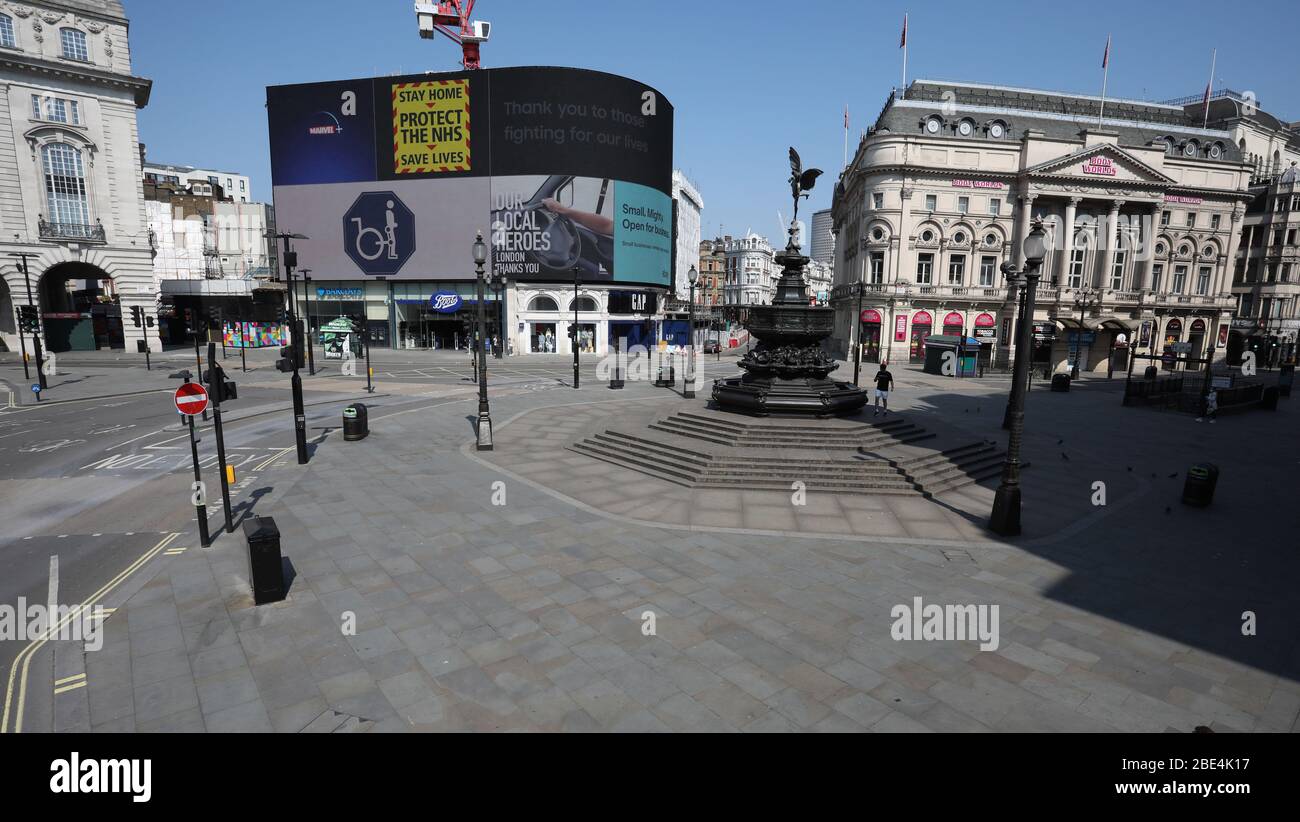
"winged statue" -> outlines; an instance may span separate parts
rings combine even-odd
[[[790,146],[789,155],[792,172],[790,179],[791,188],[794,201],[794,218],[797,222],[798,203],[800,199],[809,197],[807,193],[814,188],[817,178],[824,172],[820,169],[812,168],[804,170],[800,156],[794,148]]]

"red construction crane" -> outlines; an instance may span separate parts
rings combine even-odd
[[[432,39],[435,33],[441,33],[461,46],[463,54],[462,66],[468,70],[480,68],[480,45],[488,40],[491,24],[485,21],[470,21],[476,0],[440,0],[440,2],[414,2],[420,36],[425,39]]]

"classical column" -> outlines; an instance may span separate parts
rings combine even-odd
[[[1158,202],[1151,205],[1152,210],[1150,217],[1150,229],[1144,234],[1145,240],[1145,256],[1142,262],[1141,275],[1139,286],[1140,291],[1144,294],[1152,290],[1153,280],[1153,270],[1155,254],[1155,248],[1159,226],[1159,218],[1162,208],[1162,204]]]
[[[1095,284],[1097,288],[1103,289],[1108,287],[1109,280],[1114,264],[1118,240],[1118,220],[1120,208],[1124,204],[1124,200],[1114,200],[1108,214],[1106,230],[1107,237],[1105,249],[1103,267]]]
[[[914,190],[908,187],[905,180],[900,192],[901,208],[899,223],[897,231],[898,251],[895,256],[893,269],[894,273],[893,279],[895,283],[901,280],[904,275],[904,267],[907,263],[910,256],[909,237],[913,229],[910,217],[910,203]]]
[[[1057,276],[1058,282],[1065,283],[1067,278],[1074,248],[1075,222],[1077,213],[1077,207],[1082,199],[1078,197],[1070,197],[1065,210],[1065,220],[1063,230],[1061,261],[1057,268]]]
[[[1023,268],[1024,262],[1023,243],[1029,232],[1033,202],[1038,197],[1037,193],[1027,193],[1018,196],[1019,204],[1018,208],[1016,236],[1013,243],[1015,256],[1014,261],[1017,268]]]
[[[1222,271],[1216,282],[1214,293],[1216,300],[1222,295],[1226,294],[1231,297],[1232,287],[1232,278],[1235,271],[1235,263],[1242,239],[1242,230],[1241,223],[1244,216],[1244,210],[1241,205],[1235,205],[1231,214],[1231,226],[1228,249]],[[1249,255],[1249,246],[1246,253]]]

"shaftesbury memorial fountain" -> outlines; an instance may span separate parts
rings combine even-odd
[[[833,332],[834,308],[810,306],[803,272],[810,259],[802,254],[796,239],[799,199],[806,199],[822,170],[814,169],[803,170],[798,152],[790,148],[791,175],[790,182],[795,207],[787,245],[774,259],[783,267],[771,305],[749,306],[746,328],[759,342],[737,364],[746,372],[742,376],[715,380],[712,397],[724,409],[754,414],[799,415],[834,415],[855,413],[867,403],[866,391],[850,383],[831,380],[828,375],[838,367],[821,345]]]

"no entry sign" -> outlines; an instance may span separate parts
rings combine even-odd
[[[199,383],[184,383],[176,390],[174,396],[174,401],[179,413],[191,416],[201,414],[207,407],[209,400],[207,390]]]

